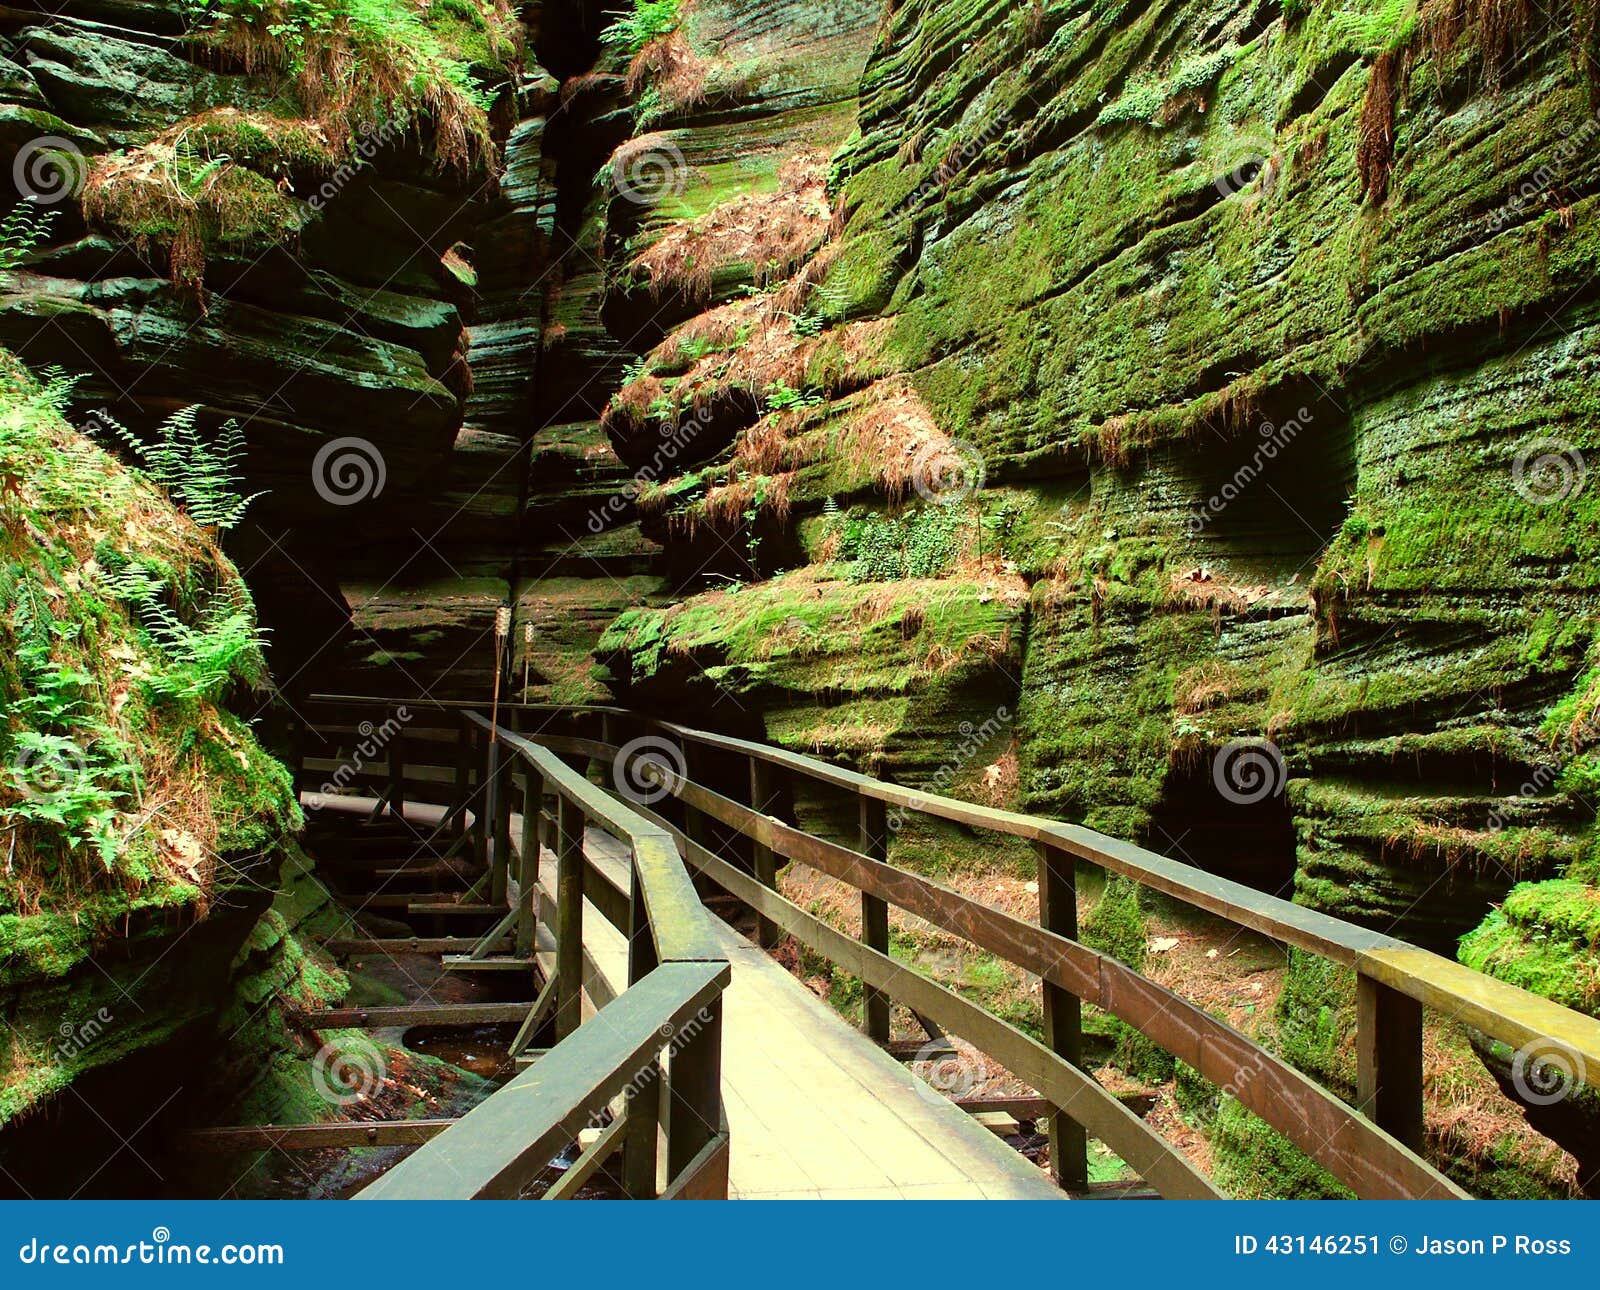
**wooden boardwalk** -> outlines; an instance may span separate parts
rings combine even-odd
[[[724,996],[722,1073],[726,1113],[735,1146],[730,1156],[730,1199],[1064,1199],[1063,1193],[1040,1171],[852,1027],[760,949],[720,921],[716,930],[732,967],[732,983]],[[624,938],[590,905],[585,917],[586,1014],[627,985]],[[609,835],[590,828],[585,849],[599,868],[620,883],[626,874],[627,850]],[[541,896],[551,897],[555,881],[555,856],[546,849],[541,856]]]

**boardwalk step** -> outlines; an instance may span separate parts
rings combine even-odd
[[[473,959],[467,954],[453,954],[444,956],[444,966],[449,971],[479,971],[486,972],[509,971],[532,971],[536,965],[531,958],[516,958],[504,957]]]
[[[328,941],[324,947],[331,954],[344,956],[349,955],[411,953],[431,955],[438,954],[464,954],[473,952],[479,945],[479,938],[475,937],[396,937],[392,938],[340,939]],[[509,952],[513,943],[508,939],[491,947],[491,952]]]
[[[444,1026],[520,1023],[535,1004],[531,1001],[516,1003],[409,1005],[385,1007],[328,1009],[294,1013],[295,1020],[312,1029],[408,1027],[425,1025]]]

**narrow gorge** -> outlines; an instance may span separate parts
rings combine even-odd
[[[0,1067],[0,1192],[21,1194],[334,1195],[368,1169],[169,1168],[168,1138],[197,1126],[334,1120],[300,1011],[383,1002],[385,982],[314,945],[334,906],[293,782],[312,695],[622,708],[807,754],[899,784],[1079,825],[1406,941],[1591,1016],[1600,1014],[1600,479],[1600,126],[1600,7],[1588,0],[652,0],[21,0],[0,10],[0,153],[15,187],[0,234],[0,959],[10,1056]],[[1120,877],[1084,874],[1081,939],[1191,999],[1345,1098],[1356,1092],[1356,973],[1199,914]],[[1427,1159],[1474,1195],[1524,1199],[1600,1193],[1600,1101],[1528,1096],[1519,1052],[1432,1012],[1424,1039]],[[1088,1008],[1084,1063],[1235,1196],[1336,1197],[1342,1185],[1221,1090],[1120,1020]],[[1039,904],[1034,848],[957,824],[890,814],[888,860],[1014,914]],[[891,952],[1030,1034],[1044,1033],[1039,979],[898,912]],[[389,1109],[472,1105],[492,1081],[397,1045]],[[861,982],[792,944],[779,961],[849,1018],[863,1012]],[[812,833],[854,845],[858,821],[835,798],[792,787],[778,809]],[[788,898],[846,928],[859,916],[833,880],[796,863],[780,879]],[[1032,1091],[985,1067],[996,1096]]]

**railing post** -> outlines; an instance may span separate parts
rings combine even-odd
[[[859,802],[859,850],[870,859],[887,860],[888,830],[884,803],[876,798],[861,795]],[[889,954],[889,926],[887,901],[863,891],[861,895],[861,940],[867,947],[885,955]],[[885,993],[864,985],[864,1029],[869,1038],[880,1044],[888,1044],[891,1032],[890,999]]]
[[[672,1043],[669,1070],[667,1134],[667,1176],[669,1183],[676,1180],[700,1152],[720,1131],[722,998],[719,994],[685,1024]]]
[[[624,1130],[622,1186],[629,1199],[652,1199],[656,1196],[658,1132],[661,1108],[661,1063],[653,1059],[626,1089],[626,1111],[628,1123]],[[658,958],[636,866],[630,866],[631,878],[628,942],[628,981],[631,988],[657,967]]]
[[[388,790],[390,814],[396,818],[403,818],[405,801],[404,780],[404,735],[397,730],[390,742],[388,750]]]
[[[493,790],[493,864],[490,899],[492,904],[501,905],[507,901],[511,856],[510,834],[511,794],[515,757],[506,750],[501,742],[497,740],[492,744],[494,761]]]
[[[706,850],[710,850],[709,821],[702,812],[684,800],[679,799],[682,807],[684,832],[690,840]],[[689,747],[685,744],[682,748],[683,777],[687,781],[694,781],[695,766],[691,762]]]
[[[481,783],[482,808],[478,840],[492,885],[494,881],[499,858],[495,844],[499,810],[500,784],[500,749],[497,741],[490,737],[483,748],[485,767]]]
[[[763,815],[771,815],[775,804],[772,770],[771,764],[758,757],[752,757],[749,762],[750,802],[752,809]],[[757,881],[770,890],[777,891],[777,858],[775,852],[763,843],[752,839],[753,874]],[[781,939],[781,929],[769,919],[757,914],[757,944],[764,949],[775,948]]]
[[[1075,857],[1042,841],[1037,845],[1041,928],[1076,941],[1078,934]],[[1088,1185],[1087,1162],[1087,1136],[1083,1127],[1059,1108],[1053,1108],[1047,1117],[1050,1146],[1050,1171],[1057,1185],[1068,1190],[1086,1190]],[[1081,1000],[1070,992],[1045,980],[1042,987],[1045,1042],[1058,1056],[1078,1067],[1082,1064]]]
[[[458,834],[467,831],[467,814],[471,797],[471,756],[473,740],[471,724],[463,716],[458,718],[458,731],[454,780],[454,796],[451,808],[452,824]]]
[[[1358,972],[1357,983],[1358,1061],[1358,1109],[1404,1145],[1420,1152],[1424,1136],[1422,1003]]]
[[[535,950],[537,913],[536,902],[540,853],[540,834],[539,823],[542,810],[543,778],[536,769],[528,766],[522,772],[523,804],[520,854],[518,877],[518,914],[515,945],[517,958],[528,958]]]
[[[581,1022],[581,999],[583,958],[584,840],[585,818],[580,806],[561,796],[558,809],[557,953],[558,1000],[556,1018],[556,1032],[558,1040],[574,1032]]]
[[[489,862],[488,847],[489,826],[488,813],[490,788],[489,762],[491,749],[485,742],[485,736],[474,726],[471,758],[473,770],[474,787],[469,800],[472,820],[471,831],[471,853],[476,864],[486,870]]]

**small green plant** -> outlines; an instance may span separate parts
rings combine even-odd
[[[766,409],[769,413],[777,413],[814,407],[821,404],[822,398],[820,394],[813,392],[802,392],[779,380],[768,385],[763,396]]]
[[[184,622],[165,605],[153,599],[140,606],[145,628],[167,662],[165,670],[145,681],[150,691],[156,698],[177,701],[220,698],[237,678],[249,683],[259,681],[264,673],[260,639],[249,611],[228,595],[213,597],[195,627]]]
[[[23,200],[15,204],[0,224],[0,271],[10,270],[22,263],[46,235],[57,212],[40,210]]]
[[[678,27],[681,15],[681,0],[635,0],[631,11],[618,12],[615,21],[602,32],[601,43],[611,48],[620,48],[630,55],[636,54],[653,40],[669,34]]]
[[[263,494],[243,495],[238,487],[242,480],[240,469],[245,447],[243,434],[236,421],[230,420],[220,430],[214,442],[206,440],[196,424],[199,410],[197,405],[175,413],[164,422],[150,442],[135,435],[114,418],[102,412],[101,419],[113,435],[142,461],[146,474],[201,527],[221,532],[236,528],[248,507]]]
[[[953,567],[958,551],[961,516],[958,508],[931,506],[895,518],[877,514],[845,520],[840,528],[839,557],[851,561],[848,576],[852,582],[878,582],[911,578],[924,579],[940,577]]]
[[[47,600],[27,580],[16,583],[11,625],[16,640],[15,665],[19,686],[10,710],[21,726],[0,737],[6,745],[3,783],[17,799],[0,810],[0,825],[14,831],[26,825],[44,825],[63,836],[70,846],[90,845],[110,872],[118,855],[117,806],[134,778],[121,742],[105,722],[95,717],[91,700],[95,679],[80,669],[56,660],[51,653],[55,642],[77,634],[51,616]]]

